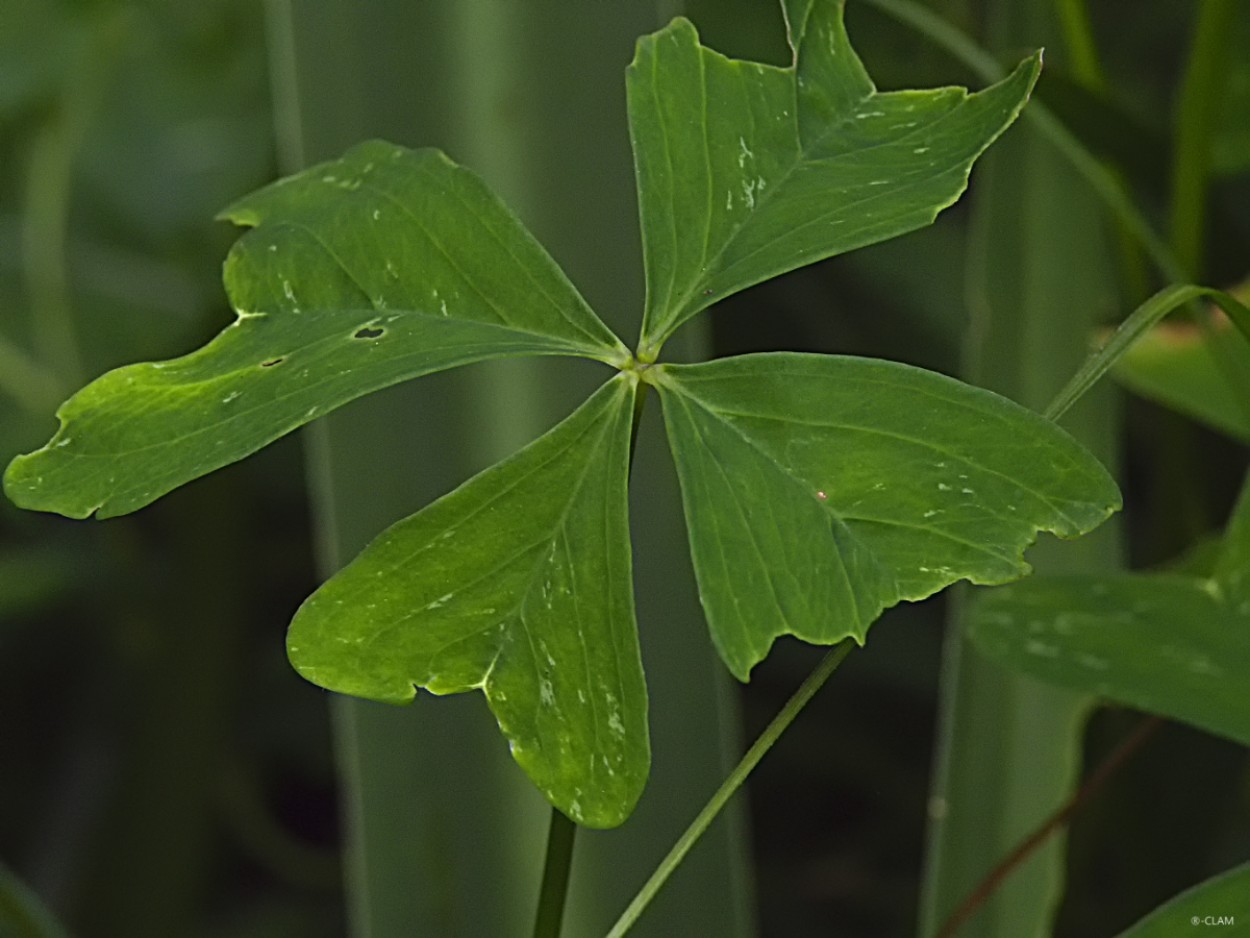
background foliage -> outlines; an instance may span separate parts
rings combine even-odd
[[[0,506],[0,855],[74,929],[90,935],[334,935],[342,933],[334,775],[325,696],[297,678],[284,660],[283,633],[294,607],[316,585],[300,446],[292,440],[185,488],[135,516],[87,526]],[[85,379],[122,362],[171,356],[200,343],[230,319],[220,286],[220,263],[235,233],[209,220],[223,206],[277,174],[262,7],[249,0],[212,0],[194,5],[111,1],[8,0],[0,19],[0,442],[0,462],[47,439],[52,407]],[[749,799],[763,934],[906,934],[916,920],[944,610],[942,600],[891,610],[755,775]],[[1091,4],[1098,69],[1062,45],[1050,54],[1038,95],[1125,178],[1139,204],[1164,228],[1174,221],[1172,160],[1183,108],[1204,110],[1214,129],[1209,181],[1190,273],[1218,286],[1242,279],[1250,252],[1250,35],[1250,17],[1236,20],[1226,50],[1225,84],[1194,103],[1182,91],[1193,7],[1157,0]],[[1180,889],[1245,858],[1250,829],[1250,766],[1244,748],[1169,724],[1074,823],[1057,934],[1113,934]],[[968,204],[946,213],[935,227],[789,275],[730,299],[710,319],[717,354],[776,349],[880,355],[956,374],[967,327]],[[1246,464],[1244,448],[1167,410],[1129,399],[1113,441],[1123,455],[1128,566],[1147,569],[1197,547],[1223,524]],[[882,88],[943,83],[984,84],[931,43],[868,6],[852,2],[847,21],[857,47]],[[785,61],[780,16],[770,3],[692,0],[684,5],[707,45],[733,55]],[[817,651],[783,640],[741,693],[745,735],[752,736],[813,665]],[[989,21],[1016,0],[941,0],[932,8],[988,44]],[[1149,281],[1131,256],[1113,271],[1124,305],[1092,295],[1098,317],[1110,322],[1142,298]],[[1084,743],[1087,763],[1098,761],[1139,717],[1106,709],[1093,716]],[[1035,40],[990,48],[1006,62],[1019,58]]]

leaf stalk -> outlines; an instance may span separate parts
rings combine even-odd
[[[608,933],[606,938],[622,938],[636,922],[687,854],[766,754],[812,698],[856,646],[847,638],[830,650],[747,751],[732,771],[641,888]]]
[[[577,825],[556,808],[552,806],[543,876],[533,934],[534,938],[559,938],[567,895]]]

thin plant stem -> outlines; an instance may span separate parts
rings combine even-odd
[[[1065,47],[1071,61],[1071,70],[1076,80],[1086,87],[1100,90],[1106,87],[1094,38],[1088,10],[1085,0],[1054,0],[1055,9],[1062,31]]]
[[[56,102],[57,110],[35,138],[29,156],[25,184],[22,238],[24,264],[32,318],[33,347],[39,359],[64,383],[73,387],[82,383],[83,363],[75,327],[67,253],[75,163],[100,104],[100,98],[111,67],[127,35],[131,13],[122,11],[102,19],[88,44],[75,62]]]
[[[1197,17],[1177,110],[1172,171],[1169,225],[1172,249],[1182,267],[1193,277],[1200,277],[1210,169],[1210,143],[1215,130],[1216,112],[1221,100],[1220,90],[1226,81],[1229,61],[1230,38],[1238,11],[1236,3],[1225,0],[1207,0],[1195,7]]]
[[[1102,97],[1109,97],[1106,80],[1101,65],[1086,0],[1054,0],[1055,12],[1060,25],[1072,75],[1082,86]],[[1115,218],[1117,245],[1126,295],[1138,302],[1150,293],[1149,274],[1140,248],[1133,234],[1120,218]],[[1130,188],[1124,174],[1112,164],[1105,163],[1107,169],[1113,175],[1122,191],[1129,192]]]
[[[534,938],[559,938],[568,889],[577,825],[560,811],[552,807],[543,877],[540,889],[538,907],[533,934]]]
[[[1164,722],[1161,717],[1153,716],[1142,720],[1130,735],[1113,750],[1069,800],[1017,845],[1012,852],[998,863],[951,914],[937,933],[936,938],[954,938],[958,931],[994,893],[998,887],[1054,834],[1067,824],[1075,813],[1093,798],[1130,758],[1142,747]]]
[[[661,862],[607,934],[606,938],[622,938],[635,923],[688,853],[768,751],[816,693],[855,647],[848,638],[831,649],[753,744]]]

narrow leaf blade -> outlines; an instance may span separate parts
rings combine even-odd
[[[641,354],[646,358],[683,322],[725,296],[780,273],[927,225],[963,193],[973,162],[1017,116],[1038,76],[1040,56],[1029,58],[1001,83],[973,96],[958,88],[878,93],[851,48],[842,23],[843,1],[786,3],[785,11],[797,62],[787,69],[727,58],[700,45],[694,27],[684,19],[641,41],[627,75],[631,130],[638,183],[648,290]]]
[[[204,347],[173,361],[132,365],[108,373],[78,392],[57,413],[62,426],[45,448],[14,460],[5,475],[5,491],[20,506],[75,516],[111,516],[135,510],[187,481],[246,456],[286,433],[361,395],[406,379],[484,359],[523,355],[577,355],[609,361],[623,361],[627,352],[520,224],[478,178],[436,151],[411,151],[375,140],[243,199],[224,214],[235,222],[257,226],[234,246],[226,263],[224,282],[239,318]]]
[[[1117,488],[1098,462],[1055,425],[1008,400],[940,375],[897,363],[850,357],[777,353],[729,358],[706,364],[656,366],[670,440],[681,481],[692,552],[710,626],[728,666],[742,679],[764,655],[774,638],[785,633],[823,644],[853,635],[859,642],[882,609],[900,600],[919,600],[962,578],[979,583],[1007,582],[1029,571],[1021,553],[1042,530],[1073,538],[1095,527],[1120,505]]]
[[[309,598],[292,621],[288,641],[289,658],[304,678],[334,691],[392,703],[410,702],[419,686],[439,695],[482,689],[518,763],[554,805],[582,825],[613,827],[628,817],[646,779],[649,764],[646,701],[634,613],[626,493],[629,439],[635,383],[623,374],[611,380],[571,416],[523,450],[391,528]]]

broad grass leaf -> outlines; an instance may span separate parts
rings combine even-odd
[[[1201,926],[1229,932],[1238,924],[1250,920],[1250,864],[1243,864],[1196,885],[1174,897],[1121,934],[1116,938],[1172,938],[1193,933]]]
[[[979,595],[971,610],[970,636],[982,652],[1005,665],[1043,681],[1089,691],[1109,700],[1179,720],[1250,746],[1250,708],[1246,706],[1245,675],[1250,672],[1250,486],[1246,487],[1226,533],[1222,549],[1210,578],[1173,573],[1127,574],[1110,577],[1075,576],[1033,579]]]
[[[694,26],[680,17],[661,32],[642,38],[627,73],[629,115],[639,193],[647,287],[641,356],[649,360],[676,327],[722,297],[794,268],[913,230],[929,223],[964,191],[973,162],[1018,115],[1039,73],[1040,55],[1025,60],[1007,79],[976,95],[959,88],[878,93],[849,43],[842,22],[843,0],[789,0],[784,4],[795,61],[789,69],[730,59],[700,45]]]
[[[594,827],[615,827],[629,815],[650,769],[646,698],[634,611],[627,504],[628,451],[636,380],[623,374],[611,380],[568,418],[524,449],[379,535],[358,557],[315,592],[297,612],[288,635],[290,662],[306,679],[336,692],[392,703],[410,702],[419,686],[439,695],[481,689],[511,746],[514,758],[552,803],[578,823]]]
[[[224,216],[255,228],[236,243],[225,264],[225,283],[239,318],[199,351],[172,361],[132,365],[109,372],[74,395],[58,411],[61,427],[43,450],[15,459],[5,476],[5,491],[19,506],[79,517],[116,515],[135,510],[193,478],[230,463],[356,397],[409,378],[480,360],[519,355],[574,355],[614,362],[626,361],[628,352],[590,309],[547,254],[478,178],[434,150],[413,151],[378,141],[358,145],[341,158],[280,181],[234,204]]]
[[[780,634],[826,645],[851,635],[860,642],[882,609],[902,600],[919,600],[962,578],[978,583],[1005,583],[1029,572],[1021,552],[1043,530],[1073,538],[1100,524],[1121,502],[1114,482],[1092,456],[1055,425],[1003,397],[909,365],[855,357],[772,353],[734,357],[705,364],[656,366],[670,443],[678,467],[695,570],[715,643],[732,672],[744,680]]]

